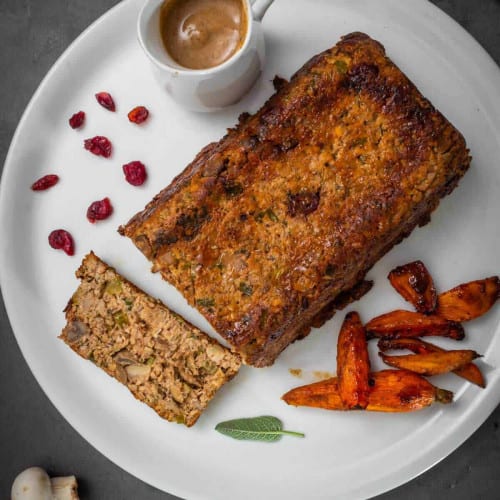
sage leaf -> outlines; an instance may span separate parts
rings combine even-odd
[[[277,418],[272,416],[258,416],[260,417],[234,419],[222,422],[216,425],[215,430],[223,434],[238,440],[249,440],[271,442],[280,440],[283,435],[287,435],[299,437],[304,437],[304,433],[283,430],[282,422]]]

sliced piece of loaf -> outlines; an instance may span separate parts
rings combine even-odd
[[[136,398],[150,406],[162,417],[168,420],[192,426],[220,387],[238,372],[241,362],[239,357],[170,310],[158,300],[152,298],[124,278],[91,252],[84,259],[76,275],[82,281],[65,309],[67,324],[59,337],[82,357],[90,360],[126,386]]]

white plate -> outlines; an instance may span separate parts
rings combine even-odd
[[[343,314],[287,349],[271,369],[244,368],[235,380],[223,388],[194,428],[189,429],[163,421],[146,406],[136,402],[126,389],[92,365],[75,356],[57,337],[64,322],[62,310],[77,284],[73,274],[84,254],[92,249],[123,274],[199,326],[211,331],[201,316],[188,306],[176,291],[150,272],[147,260],[115,229],[141,208],[186,165],[205,143],[219,138],[242,110],[255,111],[272,92],[271,80],[275,73],[287,77],[312,55],[336,43],[341,35],[359,29],[384,43],[388,53],[434,104],[463,132],[475,160],[456,192],[444,200],[428,226],[419,230],[380,261],[370,273],[376,287],[355,306],[364,319],[403,304],[384,278],[393,266],[418,258],[427,263],[441,291],[461,282],[498,273],[500,158],[500,72],[478,44],[449,18],[426,1],[277,0],[263,19],[269,55],[264,75],[249,95],[239,105],[218,114],[200,115],[181,110],[155,85],[135,38],[135,20],[142,1],[128,0],[119,4],[84,33],[57,62],[32,99],[15,134],[5,166],[0,192],[0,267],[5,303],[20,347],[37,380],[60,412],[91,444],[124,469],[156,487],[183,497],[228,499],[283,498],[359,498],[374,495],[401,484],[435,464],[467,438],[498,404],[500,397],[499,307],[480,319],[466,325],[467,339],[463,344],[485,354],[482,363],[489,385],[484,391],[450,375],[437,378],[436,383],[457,392],[455,404],[406,415],[331,412],[287,407],[279,398],[286,390],[314,379],[313,371],[333,371],[335,364],[335,339]],[[275,444],[233,441],[212,430],[219,420],[262,414],[277,415],[289,429],[306,432],[306,439],[286,438]],[[75,236],[77,253],[73,259],[48,247],[47,234],[56,227],[66,227]],[[137,189],[124,182],[120,165],[136,158],[145,162],[151,174],[146,185]],[[82,140],[97,134],[109,135],[116,149],[111,160],[94,157],[83,149]],[[87,204],[108,195],[116,208],[111,219],[91,226],[85,219]],[[61,175],[61,183],[48,192],[34,193],[28,188],[35,179],[49,171]],[[137,104],[144,104],[153,112],[150,121],[140,128],[127,122],[126,112]],[[118,111],[112,114],[95,104],[94,93],[109,90],[116,99]],[[70,130],[66,120],[78,109],[87,111],[87,122],[82,130]],[[289,374],[289,368],[301,368],[305,374],[300,380]]]

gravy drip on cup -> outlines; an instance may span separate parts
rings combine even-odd
[[[162,6],[160,16],[160,30],[163,43],[170,56],[181,66],[191,69],[205,69],[217,66],[227,60],[239,50],[244,42],[247,30],[247,16],[242,0],[166,0]]]

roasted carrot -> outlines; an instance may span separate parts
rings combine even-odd
[[[324,380],[295,388],[283,395],[282,398],[287,404],[297,406],[304,406],[320,408],[331,410],[346,410],[339,393],[338,377],[334,377]]]
[[[417,354],[420,354],[434,352],[445,352],[445,350],[435,345],[416,338],[401,338],[399,339],[380,339],[378,343],[379,349],[384,352],[388,350],[397,349],[407,349]],[[465,365],[452,371],[453,373],[481,387],[485,388],[485,380],[479,368],[473,362],[465,364]]]
[[[432,277],[423,263],[419,260],[394,268],[388,275],[389,281],[398,293],[415,307],[418,312],[425,313],[432,313],[436,306],[437,296]]]
[[[467,364],[479,356],[474,350],[452,350],[441,352],[432,352],[417,354],[391,356],[383,353],[378,353],[385,363],[396,368],[407,370],[426,376],[431,376],[450,372]]]
[[[370,390],[368,383],[370,368],[370,364],[367,347],[366,334],[357,312],[351,312],[346,315],[338,337],[337,350],[337,369],[339,393],[343,403],[346,409],[365,409],[368,403],[368,397]]]
[[[383,370],[378,372],[372,373],[373,386],[370,395],[367,410],[387,412],[407,412],[421,409],[430,405],[434,402],[439,402],[445,404],[451,403],[453,398],[453,393],[449,391],[439,388],[433,385],[427,380],[419,375],[405,370]]]
[[[463,328],[459,323],[434,315],[426,315],[421,313],[403,310],[396,310],[377,317],[368,322],[365,327],[368,338],[378,337],[393,338],[407,337],[436,336],[450,337],[456,340],[461,340],[465,337]]]
[[[454,321],[467,321],[479,317],[488,311],[500,297],[500,280],[498,276],[493,276],[488,278],[465,283],[443,293],[438,296],[436,314],[446,319]]]
[[[401,338],[395,339],[383,338],[379,339],[378,344],[377,344],[380,351],[385,352],[389,350],[397,350],[406,349],[418,354],[429,352],[440,352],[444,350],[434,345],[417,338],[408,337],[410,338]]]
[[[430,405],[434,402],[449,403],[453,400],[453,393],[436,387],[427,380],[419,375],[405,370],[385,370],[377,372],[370,373],[370,391],[366,410],[370,411],[391,412],[407,412],[421,409]],[[332,410],[346,410],[339,393],[338,379],[334,377],[323,381],[295,388],[281,397],[289,405],[314,407]]]
[[[457,375],[482,388],[486,387],[486,383],[482,373],[476,364],[471,362],[457,369],[453,370],[453,373]]]

